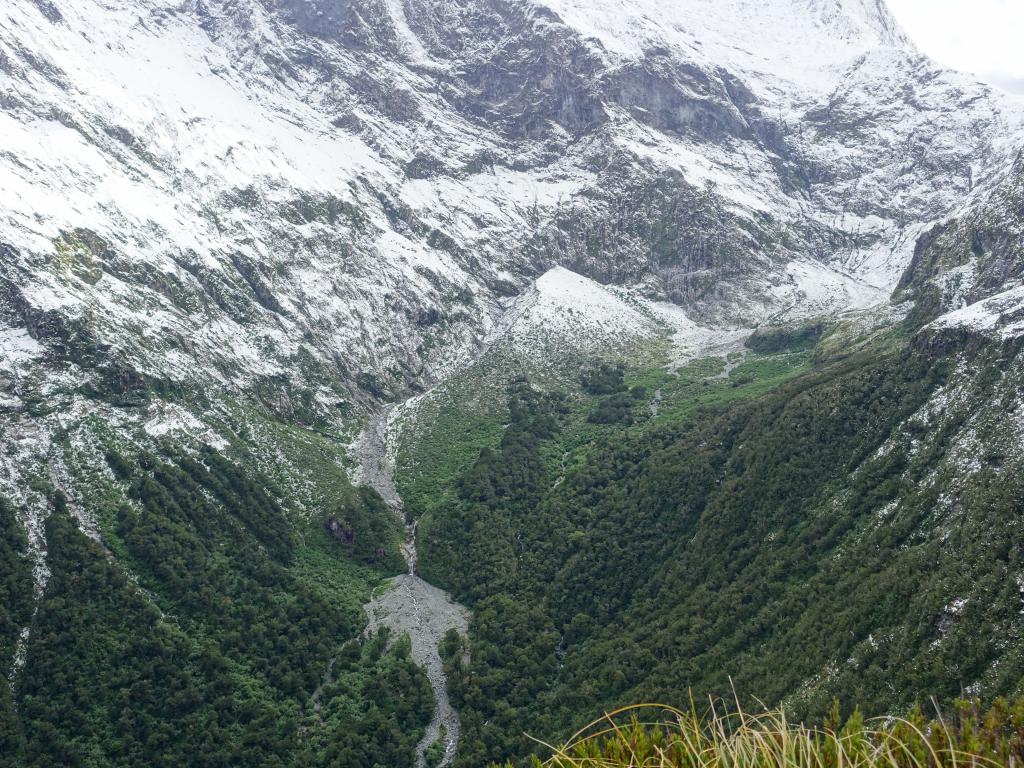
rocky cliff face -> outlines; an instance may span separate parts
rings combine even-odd
[[[560,262],[603,280],[640,283],[707,316],[764,315],[778,309],[763,288],[784,281],[786,263],[812,258],[884,291],[902,268],[916,230],[943,216],[998,164],[1018,107],[986,87],[939,69],[916,53],[882,6],[872,3],[683,4],[670,13],[652,0],[615,14],[599,5],[589,13],[573,3],[229,2],[65,3],[60,12],[27,0],[10,5],[3,24],[6,154],[5,292],[23,326],[29,309],[77,318],[140,375],[241,382],[285,377],[303,348],[345,387],[361,372],[384,380],[376,390],[397,391],[429,378],[447,354],[486,330],[501,295],[520,291],[542,269]],[[790,21],[810,20],[810,32],[795,41]],[[812,83],[803,66],[821,67]]]
[[[1016,287],[1024,274],[1024,155],[1018,154],[1014,161],[987,184],[973,192],[956,216],[935,226],[918,240],[912,260],[897,287],[897,297],[916,301],[915,317],[923,321],[930,320],[945,312],[962,309],[996,294]]]
[[[252,443],[253,422],[266,418],[345,439],[377,404],[423,389],[471,357],[536,277],[557,265],[673,303],[701,322],[754,324],[776,316],[839,312],[885,302],[911,257],[917,237],[956,213],[964,201],[1020,172],[1008,169],[1024,112],[1018,100],[938,66],[917,52],[878,0],[685,1],[577,2],[573,0],[63,0],[11,0],[0,11],[0,399],[5,440],[17,448],[1,459],[0,485],[30,510],[43,504],[38,487],[65,482],[68,441],[98,456],[94,425],[103,421],[119,439]],[[978,246],[995,254],[997,237]],[[923,254],[912,269],[928,274]]]

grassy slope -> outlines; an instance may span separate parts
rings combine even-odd
[[[583,392],[578,371],[599,361],[589,359],[563,360],[557,370],[543,369],[498,350],[434,390],[403,420],[397,461],[396,480],[408,508],[428,529],[433,514],[456,502],[456,480],[475,461],[483,449],[497,447],[507,423],[508,386],[522,374],[543,389],[564,394],[568,411],[557,439],[545,446],[545,460],[556,477],[582,462],[593,445],[621,428],[587,422],[598,399]],[[702,358],[671,374],[668,369],[668,350],[659,342],[624,359],[627,363],[625,385],[644,389],[647,394],[633,409],[635,421],[627,430],[640,432],[653,426],[673,423],[700,409],[760,395],[811,367],[811,351],[784,351],[770,355],[749,354],[724,379],[725,358]],[[649,406],[660,390],[659,414],[654,417]]]
[[[614,768],[620,766],[663,768],[716,768],[720,766],[790,766],[794,768],[951,768],[961,765],[1012,766],[1024,759],[1024,699],[1013,705],[1000,701],[986,711],[973,702],[962,702],[954,710],[928,718],[918,709],[903,718],[866,721],[858,711],[844,722],[834,710],[819,728],[792,722],[781,710],[745,712],[730,701],[716,701],[703,716],[695,705],[685,710],[653,705],[634,707],[608,714],[585,728],[568,743],[555,749],[544,765],[553,768]]]

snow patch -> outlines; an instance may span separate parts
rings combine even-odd
[[[226,440],[181,406],[171,403],[154,403],[150,410],[152,416],[143,426],[145,433],[151,437],[158,438],[177,433],[189,436],[217,450],[225,450],[229,444]]]
[[[409,26],[405,13],[404,0],[385,0],[385,2],[398,35],[399,40],[404,52],[409,58],[411,62],[420,65],[436,65],[422,43]]]
[[[691,319],[683,308],[669,303],[659,302],[652,305],[657,317],[669,328],[673,347],[672,358],[669,364],[669,370],[674,373],[695,360],[705,357],[727,357],[733,353],[746,353],[745,341],[755,332],[753,328],[708,327],[700,325]]]
[[[932,329],[947,329],[961,327],[989,336],[1006,340],[1016,338],[1024,334],[1024,286],[1016,286],[970,305],[944,314],[925,328]]]
[[[45,352],[45,348],[29,335],[27,329],[19,328],[0,328],[0,371],[13,369],[22,364],[40,358]]]
[[[871,285],[827,265],[810,261],[791,261],[786,268],[787,282],[773,289],[773,294],[781,301],[789,303],[778,319],[791,320],[832,315],[887,304],[889,296],[888,290]]]
[[[655,338],[661,331],[661,325],[640,300],[629,301],[622,295],[583,276],[561,267],[555,267],[539,278],[506,333],[516,347],[527,356],[534,358],[557,355],[557,348],[567,347],[579,352],[614,349],[645,338]]]
[[[767,93],[770,79],[781,79],[821,92],[835,85],[843,68],[872,48],[887,46],[910,52],[915,49],[883,4],[867,0],[842,0],[836,3],[813,0],[633,0],[627,4],[616,0],[534,0],[550,8],[582,36],[597,41],[604,50],[618,59],[640,59],[648,49],[667,45],[693,62],[710,64],[746,74]]]

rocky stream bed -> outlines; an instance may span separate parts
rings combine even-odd
[[[446,768],[454,758],[461,730],[459,717],[450,700],[439,645],[446,632],[453,629],[464,635],[468,629],[470,612],[463,606],[455,602],[443,591],[421,579],[416,570],[416,522],[406,525],[407,537],[402,549],[407,565],[407,573],[394,577],[385,591],[373,597],[364,608],[369,618],[366,633],[375,633],[383,627],[390,629],[394,638],[409,635],[412,659],[428,676],[435,700],[434,714],[416,750],[416,768],[427,768],[426,751],[444,734],[444,755],[436,768]],[[361,466],[361,481],[375,489],[405,524],[404,507],[393,478],[393,464],[389,455],[387,441],[387,424],[389,412],[385,411],[370,421],[353,446],[353,453]]]

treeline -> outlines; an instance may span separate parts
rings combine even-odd
[[[986,466],[953,490],[936,471],[951,449],[956,423],[947,423],[928,442],[897,432],[948,379],[950,361],[907,349],[897,354],[852,357],[789,382],[764,398],[700,414],[674,427],[623,435],[594,451],[585,466],[558,485],[542,470],[540,448],[558,434],[558,403],[522,384],[511,394],[510,425],[498,453],[485,453],[460,483],[460,502],[435,519],[422,546],[421,568],[474,608],[470,663],[452,657],[453,696],[465,724],[458,766],[477,766],[538,750],[525,733],[553,742],[593,716],[629,701],[686,702],[690,694],[758,697],[771,705],[785,702],[795,717],[822,718],[834,697],[861,704],[871,715],[896,712],[933,696],[948,703],[971,684],[987,695],[1021,692],[1024,656],[1008,639],[1021,633],[1019,575],[1024,567],[1024,544],[1018,524],[1024,517],[1024,474]],[[981,369],[1007,370],[1003,351],[989,350],[972,362]],[[938,499],[951,492],[959,499],[955,521],[938,516]],[[979,388],[1000,378],[982,375]]]
[[[62,494],[56,493],[46,527],[49,581],[34,618],[29,620],[16,597],[32,594],[16,551],[23,548],[7,506],[0,507],[0,589],[4,590],[2,622],[4,661],[8,661],[13,628],[31,624],[25,666],[13,680],[14,716],[0,697],[6,757],[16,766],[362,766],[411,766],[414,748],[434,708],[429,683],[410,658],[407,643],[388,649],[386,636],[360,644],[361,617],[351,609],[331,603],[293,568],[300,547],[291,523],[266,481],[211,449],[196,456],[144,454],[130,461],[112,450],[106,458],[126,490],[129,501],[113,512],[117,530],[106,533],[103,545],[82,533]],[[393,529],[369,518],[381,512],[383,502],[361,495],[336,512],[348,516],[373,555],[393,545]],[[319,547],[321,557],[341,561],[364,552],[347,550],[320,525],[306,533],[303,547]],[[369,509],[355,510],[359,500],[374,502]],[[376,531],[384,538],[370,544]]]

